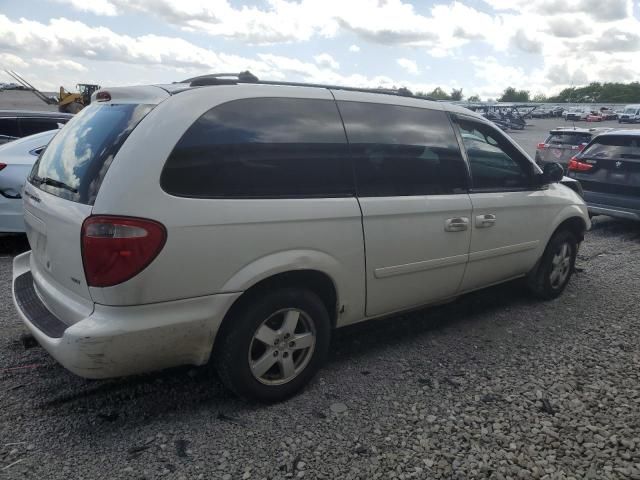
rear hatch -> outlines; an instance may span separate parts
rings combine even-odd
[[[572,169],[571,176],[579,180],[585,192],[591,192],[602,195],[608,204],[630,208],[640,208],[640,135],[615,134],[598,136],[576,159],[579,163],[579,170]]]
[[[568,165],[569,160],[586,146],[592,138],[592,134],[587,132],[565,131],[551,131],[550,135],[544,143],[538,145],[539,158],[543,163],[556,162],[560,163],[564,166]]]
[[[119,103],[115,100],[107,103],[93,103],[83,110],[58,133],[36,161],[24,189],[25,223],[28,239],[32,249],[31,260],[31,271],[38,294],[54,315],[72,324],[92,312],[93,304],[85,277],[81,248],[81,231],[84,220],[91,215],[92,209],[102,181],[113,159],[130,133],[155,105],[149,103],[131,102],[129,94],[127,103]]]

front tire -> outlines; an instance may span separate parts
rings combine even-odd
[[[576,237],[570,230],[560,230],[552,236],[536,269],[529,277],[529,288],[536,297],[546,300],[554,299],[560,296],[563,292],[568,284],[573,273],[577,254],[578,244]]]
[[[268,292],[247,302],[237,311],[233,313],[216,346],[215,365],[219,375],[225,386],[242,398],[258,402],[271,403],[285,400],[299,391],[311,380],[326,358],[330,340],[331,324],[328,312],[322,300],[312,291],[295,288],[283,288]]]

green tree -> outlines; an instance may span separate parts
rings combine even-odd
[[[547,102],[547,98],[545,94],[543,93],[538,93],[533,97],[533,101],[536,102],[542,103]]]
[[[549,97],[549,101],[558,103],[565,102],[575,102],[580,103],[587,102],[610,103],[636,103],[640,102],[640,82],[622,83],[615,82],[605,83],[594,82],[586,86],[565,88],[555,96]]]
[[[497,100],[503,102],[529,102],[529,91],[525,90],[519,90],[519,91],[512,87],[507,87],[504,91],[502,96]]]
[[[451,100],[456,101],[461,101],[463,98],[463,90],[462,88],[458,89],[453,88],[451,92],[450,97]]]
[[[470,102],[479,102],[481,101],[480,96],[476,94],[477,95],[473,95],[469,97],[468,97],[467,101]]]
[[[434,98],[438,100],[449,100],[452,98],[440,87],[436,87],[433,91],[427,94],[429,96]]]

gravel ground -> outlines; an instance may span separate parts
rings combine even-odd
[[[531,299],[516,282],[471,294],[449,305],[346,328],[335,333],[329,363],[303,393],[287,402],[269,407],[244,404],[227,393],[209,368],[180,368],[155,374],[103,381],[87,381],[71,375],[25,336],[10,299],[11,257],[29,247],[22,237],[0,237],[0,460],[0,478],[53,479],[141,479],[384,478],[520,478],[577,479],[640,478],[640,344],[638,282],[640,263],[640,225],[599,217],[581,248],[576,274],[562,298],[545,304]],[[538,131],[517,132],[526,149],[525,136],[536,143],[547,127],[547,121],[536,121]]]
[[[542,304],[529,298],[516,282],[473,294],[446,306],[336,331],[330,362],[305,392],[286,403],[267,407],[243,404],[228,394],[208,369],[181,368],[161,373],[106,381],[87,381],[74,376],[55,363],[42,348],[20,341],[22,330],[14,312],[9,293],[11,255],[26,247],[19,237],[4,241],[0,263],[0,325],[4,333],[0,341],[0,473],[8,478],[169,478],[173,479],[348,478],[633,478],[640,479],[640,340],[637,272],[640,267],[640,225],[597,218],[580,252],[578,271],[563,298]]]

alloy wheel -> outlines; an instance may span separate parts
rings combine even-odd
[[[249,348],[248,357],[251,373],[258,381],[266,385],[282,385],[292,380],[304,370],[312,357],[316,342],[316,332],[314,323],[306,312],[295,308],[290,308],[277,311],[264,320],[255,332]]]
[[[557,250],[552,259],[552,266],[549,278],[551,287],[558,290],[563,285],[569,275],[571,267],[572,249],[571,245],[567,242],[561,244],[560,248]]]

